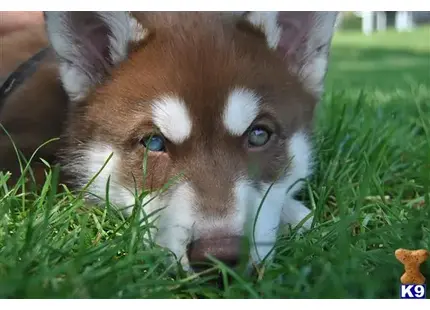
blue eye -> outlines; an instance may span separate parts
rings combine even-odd
[[[165,150],[165,141],[163,137],[158,135],[153,135],[155,136],[152,136],[142,139],[141,143],[150,151],[155,152],[164,152]]]
[[[262,127],[254,127],[249,131],[248,136],[248,143],[250,147],[260,147],[264,145],[270,140],[271,134],[269,131]]]

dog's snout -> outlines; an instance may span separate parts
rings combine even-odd
[[[208,255],[212,256],[229,267],[235,267],[239,264],[241,247],[243,239],[239,236],[230,236],[232,237],[216,238],[201,238],[189,243],[187,252],[189,261],[193,269],[197,271],[209,268],[213,265]]]

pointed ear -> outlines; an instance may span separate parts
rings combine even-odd
[[[243,17],[255,27],[261,30],[265,35],[268,46],[273,49],[278,51],[284,59],[289,69],[292,73],[297,74],[307,89],[318,97],[322,94],[327,67],[329,54],[337,16],[337,12],[297,12],[293,11],[289,12],[284,11],[282,12],[246,12]]]
[[[142,27],[132,15],[127,12],[45,12],[45,22],[49,40],[59,59],[60,78],[67,93],[72,101],[77,101],[86,97],[90,89],[97,83],[101,82],[110,72],[112,68],[126,58],[131,43],[144,40],[147,35],[148,31]]]

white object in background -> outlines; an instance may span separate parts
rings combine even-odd
[[[413,24],[413,19],[412,12],[404,11],[398,11],[397,13],[396,11],[395,22],[395,27],[397,31],[411,31],[414,25]]]
[[[361,12],[355,12],[355,15],[361,17],[362,21],[362,31],[365,35],[369,35],[375,31],[385,31],[387,28],[387,12],[381,11],[363,11]],[[395,11],[395,24],[394,26],[397,32],[406,31],[411,31],[414,27],[413,12],[407,11]],[[375,18],[376,20],[376,26],[375,23]]]
[[[376,12],[376,30],[379,31],[385,31],[387,28],[387,16],[386,12],[381,11],[377,11],[379,12]]]
[[[362,32],[366,35],[370,35],[374,30],[374,12],[372,11],[366,11],[361,13],[362,21]]]

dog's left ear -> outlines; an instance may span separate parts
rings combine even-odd
[[[338,12],[286,12],[247,12],[243,14],[243,18],[253,26],[258,29],[265,35],[267,43],[270,48],[278,51],[284,59],[288,68],[292,73],[297,74],[309,91],[310,91],[316,96],[321,96],[323,90],[324,80],[326,74],[329,54],[337,16]]]
[[[144,40],[148,32],[129,12],[111,11],[62,11],[58,12],[50,11],[44,13],[46,30],[50,42],[58,57],[60,78],[65,89],[72,101],[78,101],[87,97],[90,91],[97,83],[101,83],[110,73],[112,69],[128,57],[130,44]]]

